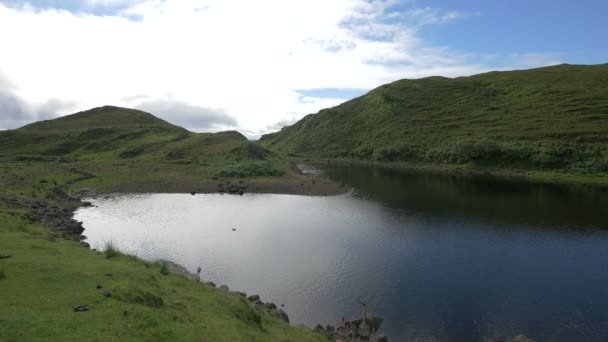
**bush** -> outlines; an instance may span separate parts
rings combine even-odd
[[[163,306],[164,302],[163,298],[149,291],[138,288],[133,288],[118,292],[116,298],[122,301],[130,303],[142,305],[154,308],[158,308]]]
[[[220,166],[211,172],[213,176],[224,177],[237,177],[244,178],[249,177],[272,176],[282,176],[285,172],[274,167],[268,162],[252,162],[248,163],[234,163]]]
[[[160,268],[160,273],[163,275],[169,275],[170,273],[169,269],[166,263],[161,263]]]
[[[604,159],[602,160],[595,160],[597,161],[593,162],[592,169],[593,171],[598,172],[608,172],[608,159]]]
[[[133,146],[126,149],[119,155],[119,157],[125,159],[129,158],[133,158],[140,155],[145,152],[145,146],[143,145],[139,145],[137,146]]]
[[[534,162],[541,166],[557,166],[564,165],[568,162],[570,157],[573,153],[572,149],[566,146],[541,146],[538,151],[533,157]]]

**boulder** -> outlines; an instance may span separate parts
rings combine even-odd
[[[247,298],[250,302],[255,302],[260,301],[260,296],[258,295],[252,295]]]
[[[287,314],[284,310],[280,309],[277,310],[273,312],[275,316],[284,321],[288,323],[289,323],[289,318]]]

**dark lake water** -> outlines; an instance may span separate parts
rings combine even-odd
[[[369,309],[385,318],[381,331],[395,341],[434,338],[441,341],[480,341],[497,337],[511,338],[522,333],[537,341],[608,341],[608,192],[600,190],[543,185],[484,178],[471,178],[422,174],[375,168],[333,165],[322,167],[325,174],[355,187],[354,191],[345,195],[325,197],[255,194],[241,196],[172,194],[124,195],[93,201],[98,207],[79,210],[76,218],[83,221],[92,248],[102,248],[106,241],[113,240],[122,250],[149,260],[166,259],[179,263],[193,271],[200,265],[202,278],[251,294],[261,294],[262,300],[284,305],[293,324],[335,324],[345,319],[361,317],[358,299],[368,303]]]

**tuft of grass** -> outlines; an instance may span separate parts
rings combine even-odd
[[[122,255],[122,253],[117,246],[111,239],[110,241],[106,242],[104,248],[104,254],[107,259],[120,256]]]
[[[170,273],[168,266],[164,263],[161,263],[160,266],[160,273],[163,275],[169,275]]]

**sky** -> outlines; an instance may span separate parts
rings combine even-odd
[[[142,109],[173,123],[198,132],[235,129],[253,139],[291,124],[304,116],[364,94],[377,86],[400,79],[433,76],[457,77],[495,70],[525,69],[563,63],[578,64],[608,63],[608,0],[598,0],[319,0],[34,0],[28,1],[0,0],[0,129],[13,129],[34,121],[48,119],[104,105],[113,105]]]

